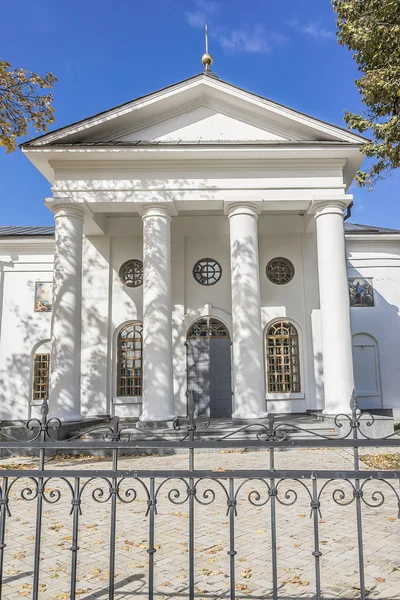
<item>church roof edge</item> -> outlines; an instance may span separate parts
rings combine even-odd
[[[0,226],[0,238],[5,237],[12,237],[16,236],[20,237],[50,237],[54,236],[54,226]],[[400,230],[360,224],[345,222],[345,230],[346,234],[399,234]]]
[[[36,145],[37,142],[55,134],[65,131],[67,135],[68,130],[86,123],[88,124],[107,114],[118,110],[151,97],[152,95],[165,92],[178,86],[200,79],[207,80],[211,79],[245,94],[249,94],[258,99],[272,104],[282,109],[289,111],[307,119],[311,119],[317,123],[334,128],[347,134],[359,140],[360,144],[368,141],[368,139],[343,127],[312,116],[271,99],[240,87],[232,83],[219,78],[210,77],[207,73],[202,72],[182,80],[174,83],[139,97],[133,99],[72,123],[45,133],[20,144],[20,148],[28,148]]]

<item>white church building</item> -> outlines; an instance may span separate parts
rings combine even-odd
[[[354,388],[361,409],[400,409],[400,231],[348,223],[353,198],[347,191],[362,160],[362,137],[239,88],[214,76],[206,63],[206,72],[24,143],[21,150],[52,185],[52,197],[44,201],[54,215],[55,227],[0,227],[0,419],[15,420],[37,415],[44,398],[49,398],[50,414],[68,421],[107,415],[140,417],[143,421],[168,421],[187,412],[187,393],[192,394],[198,414],[242,420],[261,419],[269,413],[347,412]]]

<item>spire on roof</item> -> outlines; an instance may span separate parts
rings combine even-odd
[[[211,76],[218,77],[213,73],[211,71],[211,66],[213,62],[213,58],[209,52],[208,35],[208,26],[206,23],[205,28],[205,52],[202,56],[202,61],[204,68],[204,73]]]

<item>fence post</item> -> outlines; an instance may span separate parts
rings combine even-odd
[[[235,495],[234,482],[233,478],[229,478],[229,499],[228,503],[229,519],[229,545],[230,543],[228,554],[230,558],[230,594],[231,600],[235,600],[235,584],[236,586],[235,577],[235,557],[237,553],[235,549],[235,527],[236,505]]]
[[[71,558],[71,587],[70,600],[75,600],[76,596],[77,557],[77,555],[79,548],[78,544],[80,507],[81,502],[80,497],[80,479],[76,476],[74,486],[74,490],[72,502],[72,511],[73,516],[72,533],[72,544],[70,549],[72,553]]]
[[[8,500],[7,496],[8,492],[8,478],[3,476],[3,481],[0,490],[0,600],[2,599],[3,576],[4,554],[5,546],[6,548],[5,539],[6,519],[8,512]]]
[[[190,600],[194,600],[194,588],[195,584],[194,573],[194,563],[195,559],[194,550],[195,545],[194,514],[195,497],[196,491],[194,484],[194,478],[190,477],[189,480],[189,596]],[[195,410],[193,395],[190,391],[188,395],[189,441],[193,443],[196,430],[195,415],[194,416]],[[192,446],[189,450],[189,469],[192,473],[194,470],[194,449]]]
[[[275,477],[270,477],[270,487],[269,491],[271,516],[271,537],[272,569],[273,591],[273,600],[277,600],[278,596],[277,565],[277,544],[276,521],[276,501],[277,489],[275,483]],[[268,421],[269,423],[268,438],[271,442],[275,436],[274,431],[274,418],[273,414],[268,414]],[[274,455],[274,447],[269,447],[269,465],[271,473],[275,470]]]
[[[148,502],[149,524],[149,536],[148,549],[147,551],[149,555],[149,583],[148,596],[149,600],[153,600],[154,594],[154,555],[156,551],[154,544],[155,517],[156,511],[155,484],[155,480],[152,476],[150,479],[150,496]]]
[[[365,600],[365,583],[364,560],[362,521],[362,514],[361,501],[363,494],[360,484],[360,479],[355,476],[354,494],[356,505],[357,533],[358,543],[359,573],[361,600]],[[351,421],[352,435],[354,440],[358,440],[358,432],[360,425],[360,421],[355,393],[353,391],[352,403],[351,401],[352,415]],[[354,465],[354,469],[357,474],[359,471],[359,450],[358,446],[354,446],[353,449]]]
[[[321,591],[320,568],[320,558],[323,554],[320,552],[319,539],[319,526],[320,506],[320,502],[318,497],[317,480],[316,473],[312,473],[312,499],[311,506],[313,519],[314,537],[314,550],[312,554],[315,559],[315,567],[316,589],[316,600],[321,600]]]

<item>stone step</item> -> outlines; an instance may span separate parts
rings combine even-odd
[[[187,453],[187,448],[159,449],[154,448],[142,449],[130,449],[124,448],[123,439],[128,439],[132,442],[137,441],[163,441],[175,443],[183,439],[187,430],[182,419],[180,431],[169,427],[158,427],[154,424],[143,428],[140,423],[121,419],[119,425],[121,429],[127,428],[122,432],[121,454],[137,455],[150,454],[163,455],[181,453]],[[195,452],[221,452],[220,448],[207,448],[207,441],[214,441],[222,438],[243,442],[243,450],[246,451],[246,440],[256,440],[258,433],[262,434],[267,432],[268,420],[260,421],[244,425],[239,425],[229,420],[212,420],[208,428],[205,428],[206,422],[201,419],[197,422],[196,441],[203,440],[205,448]],[[285,435],[286,439],[307,439],[322,436],[336,439],[335,429],[328,423],[308,415],[295,416],[288,415],[275,418],[274,425],[280,435]],[[81,429],[74,432],[69,432],[67,439],[79,438],[83,441],[92,442],[105,439],[110,440],[110,431],[107,427],[112,427],[112,420],[95,428]],[[94,455],[109,455],[110,451],[99,449],[88,449],[87,453]],[[258,448],[250,448],[254,451],[265,450],[265,445]],[[85,449],[80,453],[86,453]]]

